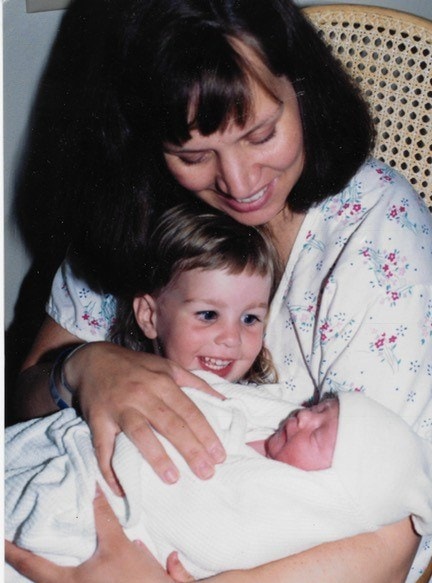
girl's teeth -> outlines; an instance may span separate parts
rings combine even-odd
[[[203,361],[206,366],[210,368],[218,369],[222,369],[229,365],[232,361],[230,360],[224,360],[207,357],[203,357]]]

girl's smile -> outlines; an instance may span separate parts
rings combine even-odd
[[[230,381],[236,381],[242,378],[250,369],[262,347],[265,321],[267,315],[271,283],[271,277],[251,272],[247,268],[241,273],[231,273],[227,270],[217,269],[210,270],[194,269],[182,272],[156,296],[147,295],[135,298],[134,307],[137,321],[148,338],[156,339],[160,342],[164,355],[189,370],[205,370],[210,371]]]

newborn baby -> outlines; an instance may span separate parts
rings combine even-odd
[[[96,542],[92,505],[97,480],[100,484],[130,539],[141,539],[164,566],[169,553],[177,549],[181,561],[194,577],[203,578],[225,570],[248,568],[296,553],[321,543],[376,529],[411,515],[418,534],[432,533],[432,459],[422,440],[395,414],[361,394],[345,393],[307,409],[296,410],[287,400],[287,390],[277,385],[257,387],[232,384],[208,373],[199,374],[227,398],[223,401],[192,389],[184,389],[206,415],[226,448],[228,459],[217,467],[216,475],[208,481],[198,480],[178,453],[166,440],[161,439],[180,471],[182,477],[175,485],[167,485],[161,481],[123,433],[117,437],[113,466],[126,494],[125,499],[114,496],[104,482],[97,466],[88,427],[71,409],[9,428],[6,434],[6,538],[62,564],[78,564],[94,553]],[[7,582],[24,581],[8,565]]]

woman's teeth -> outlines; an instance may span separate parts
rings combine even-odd
[[[258,200],[263,196],[265,192],[267,187],[265,187],[259,191],[255,194],[250,197],[241,199],[237,199],[240,203],[244,204],[248,204],[254,202]]]

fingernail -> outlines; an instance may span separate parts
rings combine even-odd
[[[217,445],[210,449],[210,454],[212,457],[216,462],[220,462],[224,461],[225,457],[225,452],[224,450],[221,446]]]
[[[215,469],[211,465],[206,462],[203,462],[198,466],[197,471],[199,477],[205,479],[212,477],[214,474]]]
[[[172,469],[169,469],[163,473],[163,480],[167,483],[172,484],[178,481],[179,477],[179,473]]]
[[[125,495],[125,493],[123,489],[118,482],[114,479],[109,481],[109,485],[114,494],[118,496],[119,497],[124,497]]]

